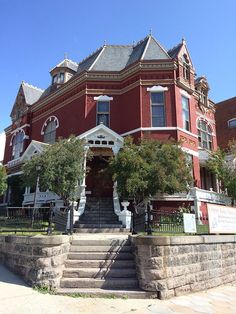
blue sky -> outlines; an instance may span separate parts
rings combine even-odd
[[[235,60],[236,42],[236,24],[235,20],[236,0],[215,1],[211,0],[200,0],[196,1],[182,0],[171,0],[167,1],[153,0],[121,0],[117,1],[105,0],[94,1],[72,0],[63,1],[59,0],[0,0],[0,115],[0,134],[10,123],[9,117],[21,80],[44,89],[50,84],[49,70],[62,60],[65,53],[71,59],[78,62],[103,44],[105,39],[108,44],[130,44],[143,38],[148,34],[150,29],[159,42],[167,49],[172,47],[180,42],[183,36],[186,40],[198,76],[206,74],[211,88],[210,95],[212,100],[216,102],[236,96],[235,82],[236,64]]]

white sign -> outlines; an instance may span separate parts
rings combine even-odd
[[[232,207],[225,206],[212,204],[207,204],[208,212],[209,228],[209,232],[212,233],[236,233],[236,208]]]
[[[184,232],[187,233],[196,233],[196,225],[195,214],[183,213],[184,225]]]

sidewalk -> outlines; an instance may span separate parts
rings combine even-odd
[[[75,298],[64,296],[45,295],[38,292],[29,287],[20,279],[9,271],[4,267],[0,265],[0,314],[57,314],[61,313],[74,314],[113,314],[127,314],[129,313],[136,314],[194,314],[198,313],[211,314],[236,314],[236,286],[225,286],[213,289],[206,292],[199,293],[178,297],[165,301],[157,300],[111,299]]]

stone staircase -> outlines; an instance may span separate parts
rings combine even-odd
[[[75,223],[74,227],[74,231],[79,233],[84,232],[117,232],[126,231],[123,227],[121,222],[119,221],[117,216],[114,212],[113,199],[108,197],[104,198],[91,197],[87,197],[85,210],[79,221]]]
[[[68,255],[60,284],[59,294],[74,294],[92,296],[105,296],[103,295],[121,297],[144,298],[149,297],[150,293],[143,291],[138,288],[138,281],[136,275],[136,269],[130,241],[126,235],[120,235],[81,235],[74,238]]]

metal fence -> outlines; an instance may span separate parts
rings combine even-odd
[[[183,213],[177,210],[170,211],[153,209],[147,207],[147,209],[142,211],[141,213],[137,213],[133,212],[132,217],[132,232],[134,233],[143,232],[147,232],[149,235],[158,233],[163,234],[185,234],[184,228]],[[196,221],[196,234],[209,234],[209,227],[207,214],[199,218],[197,216],[195,217]]]
[[[52,211],[50,207],[43,207],[39,208],[29,207],[6,207],[5,210],[0,212],[0,233],[28,233],[40,232],[45,233],[50,233],[53,231],[52,216]]]

